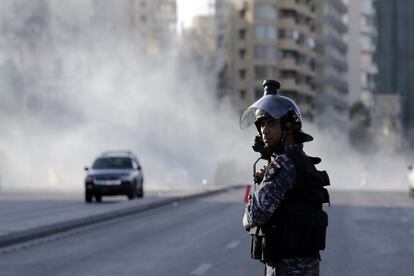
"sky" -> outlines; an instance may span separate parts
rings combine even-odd
[[[180,29],[182,27],[180,26],[188,27],[191,25],[191,21],[193,17],[193,16],[197,15],[208,14],[209,2],[213,2],[215,1],[207,0],[177,0],[178,25]]]

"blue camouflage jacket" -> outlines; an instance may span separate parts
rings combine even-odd
[[[296,177],[296,171],[294,163],[289,158],[286,154],[274,156],[266,169],[263,180],[258,187],[246,206],[243,222],[244,228],[250,228],[263,225],[269,220],[283,199],[286,192],[293,187]],[[303,151],[303,144],[296,144],[294,145],[289,145],[285,146],[285,151],[290,150],[296,150]]]

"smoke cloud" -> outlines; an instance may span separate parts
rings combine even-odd
[[[255,132],[254,127],[243,133],[238,127],[239,116],[226,99],[216,100],[214,79],[199,72],[196,63],[188,63],[188,58],[183,59],[179,47],[172,44],[170,48],[154,55],[148,54],[148,41],[142,33],[136,34],[127,16],[129,7],[126,1],[115,1],[108,7],[96,6],[100,1],[16,0],[3,0],[0,5],[1,26],[0,59],[0,171],[2,189],[83,190],[83,167],[90,165],[95,157],[105,150],[132,150],[138,157],[143,166],[146,188],[176,188],[213,183],[249,183],[256,154],[250,149]],[[315,137],[315,141],[304,146],[309,155],[322,157],[321,169],[325,169],[331,174],[332,188],[351,189],[405,189],[405,163],[402,157],[382,151],[368,155],[357,152],[351,147],[344,131],[331,127],[320,128],[306,121],[304,128]]]

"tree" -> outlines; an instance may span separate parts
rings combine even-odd
[[[361,151],[370,151],[374,149],[374,140],[370,132],[371,122],[371,115],[370,111],[362,102],[358,101],[352,105],[349,111],[349,118],[351,125],[350,124],[349,136],[351,144],[356,148]]]

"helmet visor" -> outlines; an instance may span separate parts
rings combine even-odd
[[[257,118],[257,113],[255,112],[259,109],[266,112],[272,117],[276,119],[280,119],[284,115],[292,108],[292,104],[295,105],[292,101],[285,97],[276,95],[265,95],[245,110],[242,115],[240,119],[240,129],[246,129],[256,122]],[[298,110],[296,106],[293,107]]]

